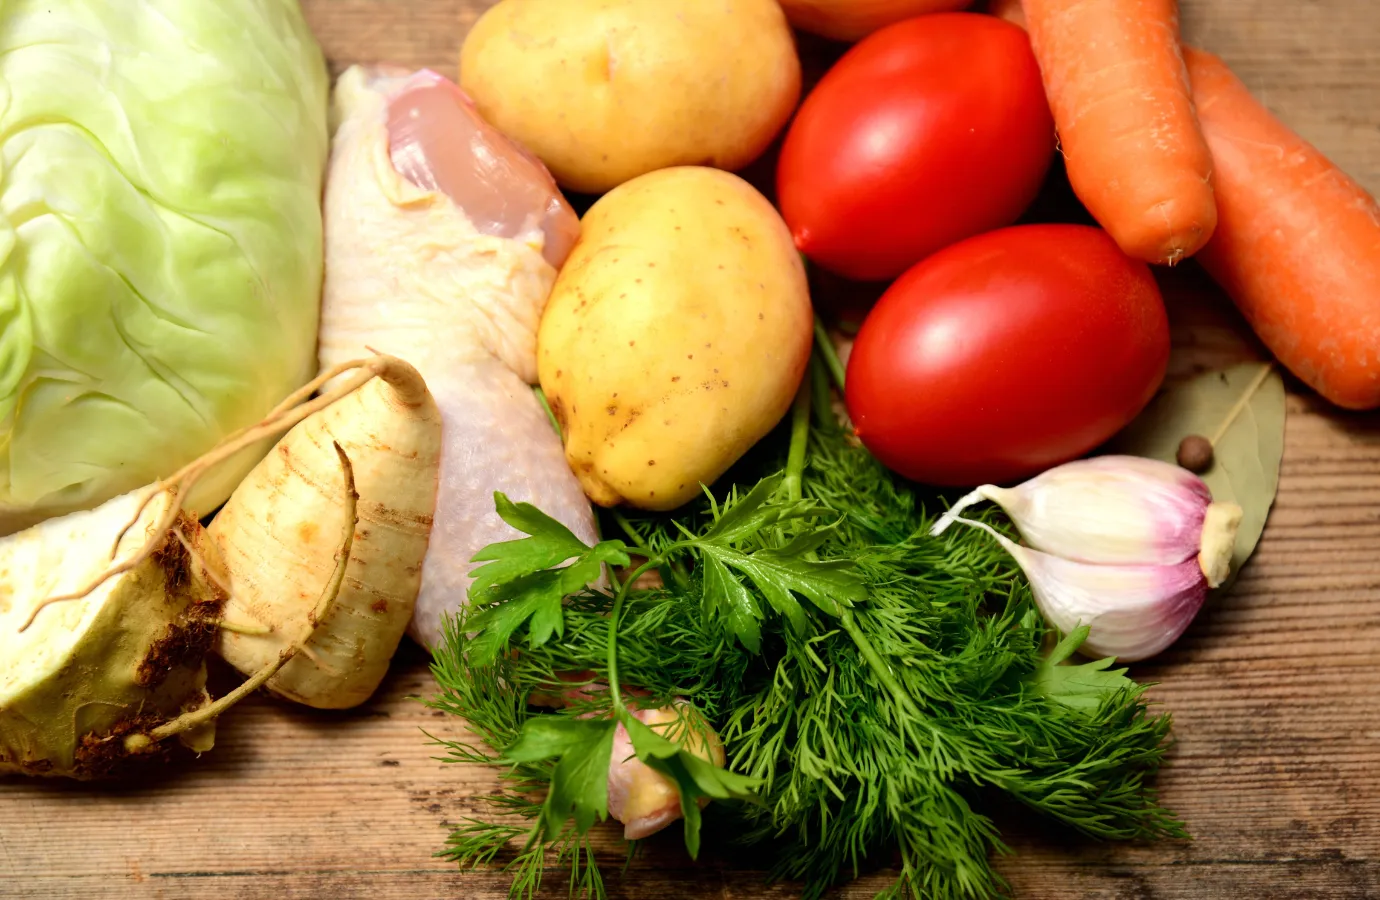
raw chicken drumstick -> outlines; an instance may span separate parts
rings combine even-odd
[[[421,372],[443,416],[442,454],[436,510],[410,634],[427,648],[440,642],[443,619],[465,604],[474,554],[489,544],[519,536],[494,512],[494,491],[535,504],[591,545],[597,539],[592,509],[566,462],[560,441],[531,389],[536,380],[536,331],[557,271],[579,235],[579,221],[542,165],[485,122],[459,88],[435,73],[353,67],[342,75],[335,90],[333,146],[325,198],[326,270],[319,353],[322,368],[375,351],[404,358]],[[622,727],[609,774],[610,808],[630,839],[645,837],[680,817],[680,798],[673,783],[635,758]],[[665,725],[678,717],[674,708],[638,711],[642,720]]]
[[[593,512],[564,458],[561,443],[530,386],[536,379],[536,330],[557,270],[578,235],[579,222],[542,166],[481,119],[457,87],[434,73],[355,68],[341,75],[334,98],[335,131],[325,198],[326,267],[319,354],[322,369],[374,350],[406,359],[421,372],[443,416],[443,446],[436,512],[410,635],[429,648],[439,643],[444,615],[455,613],[466,601],[472,555],[488,544],[518,536],[494,513],[494,491],[537,505],[590,544],[596,539]]]

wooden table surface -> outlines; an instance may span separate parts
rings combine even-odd
[[[1277,505],[1259,550],[1233,593],[1205,612],[1174,650],[1134,674],[1159,683],[1152,696],[1175,716],[1178,745],[1160,781],[1164,800],[1184,817],[1196,839],[1190,843],[1132,846],[1077,843],[1047,836],[1038,822],[1019,817],[1001,823],[1019,855],[1000,864],[1020,897],[1124,900],[1380,898],[1380,416],[1339,415],[1292,386],[1284,468]],[[507,881],[498,874],[463,874],[431,855],[443,844],[446,823],[476,811],[475,797],[494,789],[489,772],[439,764],[420,729],[450,738],[463,727],[409,698],[433,690],[421,652],[408,645],[375,701],[349,714],[322,714],[254,697],[221,722],[215,751],[156,779],[106,788],[23,780],[0,781],[0,898],[215,898],[408,900],[505,897]],[[1380,12],[1373,0],[1184,0],[1187,37],[1222,54],[1273,109],[1369,187],[1380,193]],[[306,10],[337,70],[355,60],[427,65],[452,76],[462,35],[488,3],[483,0],[305,0]],[[713,859],[690,863],[674,830],[653,840],[628,877],[610,886],[616,898],[784,898],[796,895],[788,886],[765,887],[759,874]],[[869,898],[887,879],[883,872],[839,891],[842,898]]]

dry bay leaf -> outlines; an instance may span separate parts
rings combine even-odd
[[[1210,438],[1222,431],[1214,447],[1214,464],[1202,477],[1211,489],[1215,500],[1239,503],[1244,513],[1233,556],[1230,586],[1259,541],[1277,492],[1283,451],[1286,411],[1284,383],[1277,369],[1271,367],[1263,381],[1259,381],[1265,363],[1253,362],[1205,373],[1167,387],[1107,448],[1111,452],[1147,457],[1173,463],[1181,439],[1195,434]],[[1227,423],[1232,412],[1258,381],[1258,385],[1236,417]]]

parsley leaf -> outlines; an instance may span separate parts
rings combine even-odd
[[[722,618],[730,634],[736,637],[744,647],[754,653],[760,653],[762,612],[752,594],[732,573],[721,560],[711,554],[704,554],[702,566],[702,605],[708,615]]]
[[[719,511],[713,525],[700,536],[688,536],[674,547],[697,550],[703,561],[703,604],[707,613],[721,619],[727,630],[747,649],[759,651],[763,611],[741,576],[745,576],[777,613],[786,619],[798,635],[807,630],[806,612],[795,595],[803,596],[825,614],[836,617],[845,609],[867,598],[864,583],[854,563],[846,560],[819,561],[813,553],[829,539],[830,527],[803,531],[780,548],[765,547],[749,552],[742,545],[761,538],[762,531],[788,521],[818,517],[830,511],[812,500],[774,500],[782,479],[779,475],[763,479],[747,495]]]
[[[761,616],[745,587],[729,569],[747,576],[776,612],[788,620],[797,633],[803,634],[807,628],[806,613],[794,594],[806,596],[821,612],[837,617],[842,610],[867,598],[866,589],[854,563],[846,560],[821,561],[803,558],[802,554],[817,545],[818,534],[808,534],[797,538],[780,550],[768,548],[748,553],[702,539],[688,543],[700,552],[708,564],[712,560],[720,569],[713,579],[706,577],[705,604],[727,614],[727,624],[747,647],[752,632],[741,629],[741,616],[734,613],[746,598],[757,618]]]
[[[495,493],[496,510],[506,523],[530,536],[485,547],[473,559],[489,561],[474,572],[469,594],[472,605],[487,604],[467,621],[467,629],[477,634],[467,649],[478,665],[492,665],[521,626],[528,623],[528,645],[535,649],[550,640],[553,634],[564,637],[563,600],[599,578],[602,565],[625,566],[631,561],[622,541],[606,541],[589,548],[562,524],[526,503],[514,504],[503,493]],[[563,568],[550,568],[573,557],[573,562]]]
[[[687,850],[692,858],[697,858],[700,847],[701,816],[700,799],[756,801],[755,792],[761,781],[719,767],[687,750],[680,744],[665,737],[626,711],[621,718],[638,759],[673,782],[678,788],[684,825],[684,837]]]
[[[1050,653],[1041,660],[1029,677],[1029,681],[1040,696],[1091,715],[1099,709],[1105,700],[1125,689],[1137,687],[1136,683],[1125,675],[1127,668],[1111,669],[1114,658],[1107,658],[1078,665],[1061,665],[1085,642],[1090,630],[1088,626],[1080,626],[1063,638]]]
[[[493,598],[484,596],[496,586],[555,566],[567,560],[584,555],[591,549],[564,525],[528,503],[514,503],[502,492],[494,492],[496,512],[508,525],[530,537],[487,545],[471,559],[475,562],[488,562],[473,571],[469,597],[472,602],[483,603]],[[600,545],[625,552],[619,565],[627,565],[626,546],[620,541],[607,541]]]
[[[538,827],[540,840],[553,841],[559,838],[567,821],[573,818],[578,834],[588,832],[596,820],[603,821],[608,817],[608,775],[616,723],[612,720],[594,720],[555,715],[540,715],[524,721],[520,736],[504,754],[504,763],[535,763],[557,757]]]

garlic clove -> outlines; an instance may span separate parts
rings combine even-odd
[[[650,768],[637,757],[626,728],[621,722],[616,727],[607,782],[609,814],[624,825],[624,835],[626,840],[639,840],[659,831],[681,816],[680,796],[676,785],[664,775]],[[634,710],[633,715],[651,727],[662,726],[677,719],[674,710]]]
[[[1079,652],[1094,657],[1114,657],[1124,663],[1150,658],[1168,647],[1182,635],[1204,604],[1209,584],[1196,557],[1171,565],[1099,565],[1070,560],[1016,544],[983,523],[959,518],[959,522],[981,528],[994,536],[1019,564],[1029,580],[1036,603],[1045,619],[1063,635],[1084,624],[1091,629]]]
[[[666,776],[654,770],[638,759],[625,726],[621,722],[616,726],[608,777],[608,810],[614,819],[624,824],[624,839],[630,841],[643,839],[661,830],[682,816],[681,796],[677,786]],[[697,710],[683,701],[677,701],[672,706],[632,710],[632,715],[668,739],[674,741],[693,754],[719,767],[725,765],[725,752],[721,741]],[[708,797],[698,799],[701,807],[707,805]]]
[[[1129,456],[1104,456],[1063,464],[1011,489],[986,484],[961,500],[935,526],[931,534],[941,533],[968,506],[988,499],[1005,509],[1029,547],[1070,560],[1107,565],[1174,565],[1199,555],[1204,542],[1204,524],[1213,495],[1201,478],[1177,466],[1154,460]]]
[[[1196,558],[1169,566],[1110,566],[1081,563],[1027,549],[1021,563],[1028,576],[1037,605],[1049,623],[1065,634],[1081,625],[1089,625],[1089,636],[1079,651],[1093,657],[1114,657],[1121,662],[1133,662],[1153,657],[1174,643],[1190,625],[1206,600],[1208,585]]]

